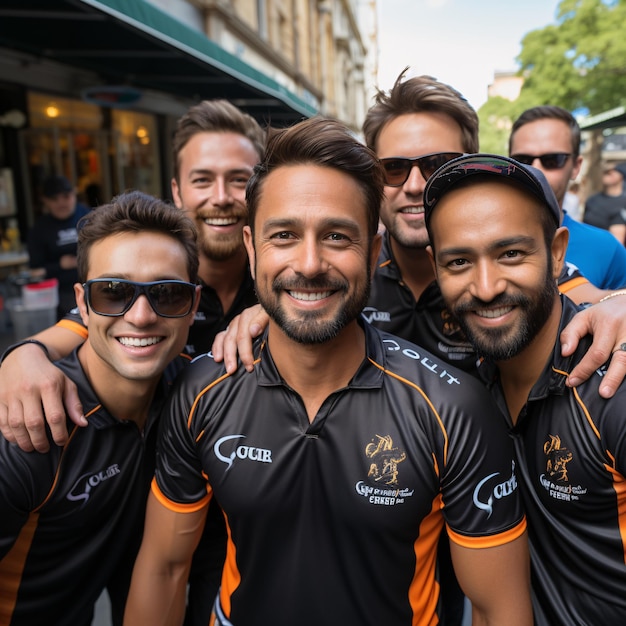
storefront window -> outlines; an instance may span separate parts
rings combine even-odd
[[[115,147],[114,164],[112,175],[115,187],[121,191],[129,189],[136,189],[157,196],[161,196],[161,178],[156,120],[153,115],[129,111],[113,110],[111,122]]]
[[[28,209],[28,222],[32,223],[41,211],[40,192],[41,182],[49,175],[58,174],[66,177],[76,185],[80,200],[86,204],[94,206],[106,200],[111,194],[107,158],[109,139],[108,133],[103,130],[104,123],[102,110],[97,106],[80,101],[31,91],[28,96],[29,128],[20,132],[28,164],[30,205]]]

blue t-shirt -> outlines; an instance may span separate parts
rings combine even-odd
[[[591,225],[575,221],[565,211],[562,225],[568,228],[570,235],[565,259],[578,267],[583,275],[595,286],[602,289],[618,289],[626,286],[626,250],[609,231],[597,228]]]

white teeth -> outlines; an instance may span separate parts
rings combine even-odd
[[[236,218],[205,218],[204,221],[205,224],[213,226],[226,226],[236,224],[239,220]]]
[[[422,207],[406,207],[401,210],[401,213],[410,214],[420,214],[424,213],[424,208]]]
[[[163,339],[160,337],[149,337],[141,338],[125,337],[121,337],[117,339],[122,345],[132,347],[144,347],[149,345],[153,345],[160,342]]]
[[[494,318],[502,316],[511,311],[514,307],[502,307],[495,309],[490,309],[476,310],[475,313],[479,316],[487,318]]]
[[[331,291],[308,293],[310,292],[301,292],[289,291],[289,293],[294,299],[306,301],[314,301],[323,299],[330,296],[332,292]]]

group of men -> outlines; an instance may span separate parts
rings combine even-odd
[[[108,582],[114,590],[116,622],[120,624],[137,535],[123,542],[125,558],[77,547],[74,571],[58,578],[60,585],[105,559],[110,573],[122,564],[124,575],[95,578],[76,613],[27,573],[53,561],[60,509],[73,502],[84,530],[106,521],[94,498],[115,482],[122,466],[105,442],[91,469],[80,440],[97,441],[105,429],[147,434],[145,450],[134,454],[134,506],[106,513],[141,523],[154,461],[148,415],[162,406],[156,472],[148,502],[146,525],[128,600],[126,623],[182,624],[188,591],[205,602],[196,619],[223,624],[458,623],[458,610],[435,550],[445,523],[456,576],[472,605],[474,623],[532,624],[526,528],[530,539],[533,607],[537,624],[586,623],[590,614],[609,624],[626,614],[620,587],[626,575],[619,523],[624,456],[619,447],[621,381],[626,363],[621,296],[576,314],[561,357],[559,334],[576,311],[555,287],[586,300],[606,297],[563,266],[568,245],[558,200],[541,172],[521,163],[546,167],[551,177],[579,161],[576,146],[515,144],[519,131],[543,127],[541,117],[514,131],[510,153],[519,160],[472,154],[478,151],[476,114],[458,92],[428,77],[400,78],[388,94],[380,91],[363,127],[368,150],[336,121],[313,119],[274,133],[264,154],[262,130],[247,116],[252,134],[224,121],[203,127],[201,113],[221,108],[237,118],[242,113],[226,103],[201,103],[181,119],[174,145],[173,200],[194,222],[198,235],[200,289],[192,289],[196,271],[182,262],[167,269],[152,258],[189,251],[178,230],[166,235],[160,225],[121,222],[120,231],[99,231],[94,243],[78,249],[84,264],[77,290],[80,315],[11,350],[0,369],[0,425],[5,436],[45,453],[26,453],[4,442],[2,463],[13,467],[0,481],[3,506],[16,509],[11,536],[0,538],[0,575],[11,591],[0,607],[7,623],[30,623],[41,614],[59,615],[55,623],[89,623],[91,604]],[[187,353],[206,353],[215,333],[231,323],[231,339],[208,354],[186,367],[164,406],[157,382],[169,378],[188,329]],[[224,540],[197,552],[211,500],[218,500],[228,529]],[[264,315],[254,312],[252,326],[232,318],[258,297],[270,320],[264,335],[248,348],[242,338],[256,334]],[[600,580],[590,581],[575,557],[593,548]],[[15,477],[30,463],[46,465],[50,482]],[[62,371],[47,360],[42,345],[57,359],[84,341]],[[574,352],[579,338],[595,330],[594,348],[580,367],[588,339]],[[147,199],[127,193],[111,204],[139,205]],[[237,366],[228,346],[238,340],[244,365]],[[567,536],[567,556],[559,551],[559,532]],[[215,569],[224,570],[216,597]],[[616,348],[609,371],[604,363]],[[377,234],[379,216],[386,229]]]

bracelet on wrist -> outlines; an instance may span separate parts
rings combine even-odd
[[[16,349],[22,346],[29,344],[34,344],[40,347],[44,352],[49,359],[50,357],[48,349],[45,344],[38,340],[34,339],[26,339],[8,346],[5,350],[0,357],[0,365],[2,364],[8,355]]]
[[[618,296],[626,295],[626,289],[622,289],[624,290],[618,290],[611,293],[605,296],[599,300],[599,302],[603,302],[610,299],[615,297]]]

